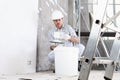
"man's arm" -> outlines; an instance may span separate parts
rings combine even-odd
[[[79,39],[77,36],[77,35],[74,29],[70,26],[69,27],[70,36],[71,36],[69,40],[70,41],[74,43],[79,43],[80,40]]]

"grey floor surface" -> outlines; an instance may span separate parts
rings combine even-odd
[[[0,80],[24,80],[19,78],[23,78],[27,80],[27,79],[31,80],[29,79],[34,80],[78,80],[78,75],[74,76],[61,76],[57,75],[54,73],[51,72],[53,71],[44,71],[46,72],[42,72],[27,74],[23,74],[9,75],[0,75]],[[101,70],[91,70],[89,77],[89,79],[87,80],[104,80],[104,77],[103,79],[105,71]],[[111,80],[120,80],[120,71],[116,71],[118,72],[114,72],[113,79]]]

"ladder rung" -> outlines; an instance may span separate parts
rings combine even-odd
[[[109,64],[113,62],[112,60],[106,60],[100,59],[102,60],[98,59],[97,61],[97,59],[93,61],[93,64]]]
[[[109,64],[113,62],[113,60],[111,60],[107,57],[94,57],[93,60],[94,58],[93,63],[94,64]],[[80,60],[81,61],[85,60],[85,58],[83,57],[81,57]]]

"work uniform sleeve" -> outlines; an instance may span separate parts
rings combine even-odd
[[[76,36],[77,38],[77,35],[74,29],[69,25],[68,28],[69,28],[69,32],[70,36]]]
[[[53,34],[53,30],[52,29],[48,31],[48,35],[49,43],[50,47],[51,45],[55,45],[55,43],[53,43],[49,42],[54,40]]]

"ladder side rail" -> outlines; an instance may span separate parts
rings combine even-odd
[[[100,20],[96,20],[95,22],[94,20],[92,27],[89,39],[88,40],[85,51],[84,52],[84,61],[82,63],[81,70],[79,74],[78,80],[88,80],[89,75],[91,68],[93,59],[95,52],[96,49],[100,38],[101,30],[101,24]]]
[[[114,61],[110,64],[108,64],[105,72],[104,78],[107,80],[112,80],[113,74],[116,66],[116,62],[119,55],[120,47],[120,39],[117,38],[120,37],[120,36],[117,32],[116,35],[114,42],[113,41],[113,45],[110,53],[110,60]]]

